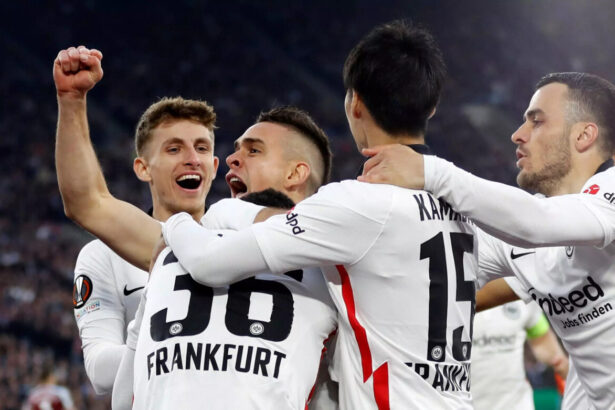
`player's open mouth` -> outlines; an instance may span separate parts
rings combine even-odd
[[[231,190],[232,197],[239,197],[247,192],[247,187],[245,183],[238,177],[234,175],[227,175],[226,181]]]
[[[186,174],[182,175],[176,179],[176,182],[181,188],[189,190],[195,190],[199,188],[202,182],[201,176],[197,174]]]

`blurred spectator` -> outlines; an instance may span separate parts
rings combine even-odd
[[[75,409],[70,392],[67,388],[59,385],[55,374],[61,370],[66,371],[66,369],[53,369],[50,364],[46,364],[41,367],[39,378],[39,383],[29,392],[28,397],[21,410],[73,410]]]

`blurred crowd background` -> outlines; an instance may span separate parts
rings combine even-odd
[[[552,71],[588,71],[615,81],[615,33],[615,4],[607,1],[542,0],[394,1],[218,1],[176,0],[172,2],[124,2],[108,0],[0,2],[0,113],[0,399],[0,409],[18,409],[45,365],[52,364],[61,383],[69,387],[78,409],[109,409],[109,399],[95,396],[85,374],[71,299],[74,260],[81,246],[92,239],[64,216],[56,182],[53,159],[56,112],[55,92],[51,74],[52,63],[59,49],[82,44],[102,50],[105,77],[88,96],[91,133],[113,194],[148,209],[150,192],[132,174],[133,131],[140,114],[159,97],[177,95],[208,100],[215,108],[219,118],[216,139],[216,154],[223,160],[236,140],[261,111],[280,104],[294,104],[308,111],[327,132],[334,148],[334,180],[354,178],[362,161],[348,132],[342,104],[344,96],[341,73],[345,56],[358,39],[376,24],[402,17],[426,25],[439,41],[449,68],[449,78],[437,113],[429,125],[428,140],[434,152],[483,177],[514,184],[516,156],[509,136],[518,126],[538,78]],[[553,378],[528,358],[528,376],[535,387],[550,386]],[[211,204],[229,193],[222,175],[228,170],[223,163],[207,201]]]

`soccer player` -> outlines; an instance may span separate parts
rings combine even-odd
[[[209,286],[218,286],[247,277],[255,267],[279,273],[305,266],[321,266],[340,316],[340,323],[334,361],[340,388],[340,407],[345,409],[388,408],[420,409],[435,408],[471,409],[469,374],[477,249],[474,224],[446,203],[422,191],[411,191],[392,186],[368,184],[350,180],[322,187],[316,194],[297,204],[293,210],[247,229],[219,238],[214,231],[205,229],[183,214],[172,216],[163,227],[164,236],[174,255],[196,281]],[[349,54],[344,67],[344,82],[347,90],[345,108],[351,132],[359,148],[392,143],[415,144],[417,149],[425,150],[424,137],[428,119],[434,114],[445,72],[442,55],[431,35],[423,29],[398,21],[375,28],[364,37]],[[230,260],[240,251],[242,260]]]
[[[612,408],[615,400],[615,351],[612,344],[615,339],[615,211],[615,170],[612,159],[615,143],[615,85],[601,78],[587,73],[554,73],[541,78],[524,116],[524,122],[511,138],[517,147],[518,184],[522,187],[542,194],[548,198],[535,197],[519,189],[477,178],[438,158],[425,157],[402,146],[367,152],[376,155],[366,164],[363,180],[386,181],[414,188],[423,187],[456,206],[492,234],[511,243],[507,246],[487,238],[480,246],[481,269],[494,277],[501,273],[518,276],[525,300],[535,300],[544,311],[570,356],[570,368],[563,404],[564,408]]]
[[[134,171],[139,179],[148,182],[153,202],[152,215],[155,219],[163,221],[179,210],[191,211],[198,220],[203,215],[206,195],[217,166],[217,158],[213,157],[213,132],[216,117],[212,107],[205,102],[176,98],[161,100],[148,108],[142,116],[137,126],[135,138],[137,157],[134,161]],[[83,345],[85,369],[97,394],[110,393],[125,346],[126,326],[133,319],[143,288],[147,281],[147,272],[141,270],[122,259],[99,240],[94,240],[85,246],[80,253],[76,263],[73,296],[74,311]],[[71,83],[80,77],[60,70],[54,70],[54,78],[56,82],[61,125],[69,116],[81,121],[85,115],[86,103],[85,94],[78,84]],[[188,137],[191,133],[194,137],[194,149],[183,156],[175,156],[185,163],[180,163],[164,151],[162,145],[179,135],[174,145],[190,144]],[[103,56],[94,49],[91,54],[97,59]],[[194,162],[200,162],[209,166],[195,167]],[[69,49],[65,53],[76,53],[77,49]],[[88,77],[82,80],[94,81]],[[87,127],[87,122],[79,124]]]
[[[204,389],[208,392],[207,405],[213,408],[244,408],[259,405],[265,408],[303,408],[314,385],[325,339],[336,329],[336,314],[319,271],[307,269],[290,272],[284,277],[275,277],[255,268],[251,278],[224,288],[208,288],[195,284],[177,263],[165,264],[167,273],[150,278],[146,308],[160,308],[151,324],[150,346],[157,352],[136,365],[148,368],[142,375],[154,390],[143,392],[134,399],[136,408],[149,399],[148,405],[187,408],[201,407],[203,403],[194,400],[192,393]],[[58,90],[59,110],[56,156],[59,182],[67,214],[140,267],[146,268],[160,233],[160,223],[136,208],[111,196],[108,191],[90,141],[85,112],[85,94],[102,78],[101,53],[81,48],[61,51],[54,64],[54,76]],[[285,194],[281,205],[291,204],[312,192],[330,176],[331,155],[326,135],[303,111],[291,108],[280,108],[261,114],[258,120],[236,143],[236,152],[227,159],[231,170],[227,178],[235,196],[273,186]],[[193,117],[177,120],[172,109],[160,115],[149,115],[141,126],[153,129],[145,146],[142,162],[136,165],[138,175],[157,187],[152,190],[154,205],[165,204],[163,218],[182,209],[189,209],[195,219],[203,216],[204,200],[217,166],[217,160],[213,155],[213,131]],[[225,218],[237,224],[251,224],[255,214],[250,206],[247,214],[237,200],[220,205],[203,219],[205,224],[218,228],[215,215],[232,214]],[[245,396],[226,392],[230,387],[245,390]],[[263,165],[270,172],[259,176],[256,167]],[[260,200],[281,195],[253,194]],[[168,344],[172,350],[168,357],[163,356]],[[183,343],[180,354],[175,346],[179,340]]]
[[[543,313],[535,303],[525,304],[519,300],[476,314],[474,323],[472,369],[472,395],[475,410],[509,410],[516,409],[525,410],[534,408],[532,389],[525,376],[524,363],[524,347],[526,339],[536,359],[551,367],[565,380],[568,370],[568,360],[561,348]]]

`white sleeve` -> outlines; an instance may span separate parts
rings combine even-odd
[[[197,283],[212,287],[219,287],[227,285],[254,275],[254,272],[267,271],[267,265],[261,253],[251,228],[240,231],[228,231],[221,237],[214,231],[209,230],[196,223],[188,213],[179,213],[168,219],[162,229],[164,239],[182,266]]]
[[[351,265],[359,261],[375,243],[380,236],[391,214],[397,191],[383,190],[375,190],[373,185],[353,181],[325,185],[314,195],[301,202],[285,215],[276,216],[263,223],[255,224],[253,229],[260,248],[271,270],[275,272],[283,272],[297,268],[343,264]]]
[[[98,239],[87,244],[81,251],[76,262],[73,298],[74,311],[82,343],[86,372],[97,394],[110,393],[124,348],[125,323],[123,302],[118,296],[114,277],[112,273],[113,268],[110,258],[110,250]]]
[[[88,323],[95,320],[111,318],[124,321],[125,315],[125,308],[122,300],[117,290],[117,286],[113,272],[114,267],[112,261],[113,251],[99,240],[94,240],[83,247],[78,256],[75,267],[73,297],[73,304],[75,317],[80,330]]]
[[[113,388],[112,397],[112,410],[130,410],[132,407],[134,392],[134,364],[135,350],[128,348],[124,350],[124,352]]]
[[[138,307],[135,313],[135,317],[129,324],[127,330],[126,347],[123,354],[115,380],[113,387],[112,398],[112,410],[128,410],[132,408],[134,392],[134,361],[135,353],[147,299],[147,286],[141,296]]]
[[[505,245],[502,241],[487,234],[480,229],[477,229],[478,245],[478,272],[477,277],[479,289],[483,287],[486,283],[499,277],[515,275],[509,264],[506,255]]]
[[[425,189],[442,198],[463,214],[471,218],[487,232],[517,246],[526,247],[558,246],[563,245],[588,245],[605,247],[614,239],[615,223],[615,207],[599,195],[576,194],[557,196],[549,198],[537,198],[518,188],[482,179],[458,168],[448,161],[432,156],[424,156]],[[591,177],[588,183],[597,178],[603,181],[610,189],[605,189],[606,193],[615,191],[615,181],[608,181],[606,174],[612,177],[612,172],[606,171]]]
[[[371,198],[371,202],[380,204],[375,208],[385,215],[359,212],[331,199],[331,193],[322,194],[322,189],[318,193],[303,201],[285,215],[278,215],[242,231],[230,232],[221,237],[195,223],[188,214],[177,214],[170,218],[163,227],[163,236],[180,263],[191,275],[195,281],[208,286],[218,287],[247,277],[260,270],[269,270],[278,274],[300,268],[336,264],[351,264],[361,258],[373,244],[379,235],[390,212],[391,203],[386,207],[386,198]],[[335,194],[352,204],[357,203],[342,192]]]
[[[141,296],[139,304],[135,314],[135,318],[130,322],[127,329],[127,333],[126,344],[128,348],[132,350],[136,350],[138,339],[139,334],[143,319],[145,307],[147,300],[147,287],[145,288]]]
[[[124,351],[126,347],[123,340],[124,322],[114,319],[100,319],[92,322],[80,329],[80,334],[83,344],[84,361],[86,372],[97,394],[103,394],[111,392],[116,374]]]
[[[201,220],[201,224],[208,229],[220,229],[239,230],[250,226],[259,212],[265,207],[258,205],[235,198],[227,198],[219,201],[209,207]]]

